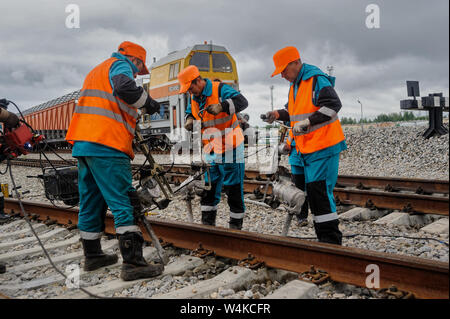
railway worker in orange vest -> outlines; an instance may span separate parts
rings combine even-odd
[[[244,158],[244,137],[236,114],[245,109],[248,105],[246,98],[230,86],[220,82],[202,78],[197,67],[191,64],[177,75],[180,83],[180,93],[188,92],[192,95],[186,110],[185,129],[193,131],[194,120],[202,125],[202,141],[204,146],[203,151],[207,160],[211,162],[210,177],[207,173],[206,180],[211,179],[212,189],[203,193],[201,200],[202,223],[206,225],[215,225],[217,211],[217,207],[221,199],[222,184],[227,194],[230,213],[229,227],[235,229],[242,229],[245,208],[243,194],[243,185],[245,169]]]
[[[114,215],[115,228],[119,241],[119,247],[123,260],[121,277],[124,281],[151,277],[161,274],[164,266],[148,264],[143,257],[143,236],[135,221],[132,207],[138,207],[140,203],[136,191],[132,186],[131,161],[134,157],[132,146],[136,124],[139,112],[152,114],[159,111],[159,104],[151,98],[143,88],[136,86],[134,79],[137,74],[144,75],[149,73],[145,65],[146,53],[144,48],[132,42],[126,41],[119,45],[118,52],[113,53],[111,57],[97,66],[87,75],[65,139],[73,145],[72,156],[78,158],[78,178],[80,201],[79,219],[78,224],[85,254],[85,270],[89,271],[115,263],[118,259],[116,255],[108,255],[103,253],[100,242],[104,228],[104,219],[108,206]]]
[[[344,135],[337,114],[341,107],[341,103],[334,89],[334,77],[329,76],[316,67],[302,62],[298,50],[294,47],[290,46],[277,51],[273,57],[275,68],[272,77],[281,73],[281,76],[291,83],[289,93],[287,110],[281,109],[267,113],[266,117],[272,122],[276,119],[283,121],[290,121],[291,127],[293,127],[291,137],[296,144],[292,148],[293,155],[290,159],[294,181],[296,177],[301,179],[303,174],[306,187],[307,198],[313,217],[316,234],[320,242],[324,242],[342,245],[342,234],[339,229],[339,224],[333,190],[337,180],[340,152],[347,148]],[[301,181],[294,183],[299,187]]]

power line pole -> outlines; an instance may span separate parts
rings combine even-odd
[[[274,110],[273,103],[273,92],[274,86],[272,85],[270,86],[271,94],[271,108],[272,112]]]
[[[361,105],[361,118],[360,120],[362,132],[363,132],[363,111],[362,104],[358,98],[357,102]]]

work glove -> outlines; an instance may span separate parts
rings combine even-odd
[[[266,118],[264,121],[270,124],[274,123],[273,122],[279,118],[279,113],[276,111],[270,111],[265,114]]]
[[[284,143],[279,145],[279,152],[281,155],[285,155],[290,154],[291,148],[291,146],[286,143]]]
[[[221,104],[211,104],[213,105],[209,105],[206,109],[207,112],[213,115],[218,115],[223,110]]]
[[[145,113],[150,114],[150,115],[156,113],[160,111],[160,103],[153,99],[149,96],[147,100],[145,106],[144,104]]]
[[[19,124],[19,119],[16,114],[12,113],[9,113],[9,115],[4,123],[5,123],[5,126],[9,128],[14,128],[18,126]]]
[[[191,117],[189,117],[186,121],[184,127],[187,131],[193,131],[193,127],[194,119]]]
[[[293,132],[298,134],[303,133],[305,133],[310,125],[310,121],[307,117],[307,119],[299,121],[295,123],[293,128]]]

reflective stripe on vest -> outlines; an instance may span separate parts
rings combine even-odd
[[[309,126],[307,130],[300,133],[297,133],[293,132],[293,136],[298,136],[306,134],[332,123],[338,119],[337,115],[333,115],[330,120],[315,125]],[[304,114],[290,117],[290,121],[292,122],[296,122],[307,118],[314,113],[307,113],[309,114]]]
[[[132,148],[132,143],[139,114],[135,107],[126,103],[120,99],[113,95],[113,89],[109,80],[109,71],[113,63],[119,59],[114,58],[110,58],[97,66],[87,75],[85,80],[66,135],[66,140],[72,144],[76,141],[84,141],[96,143],[116,149],[125,153],[133,160],[134,154]]]
[[[202,124],[202,126],[206,128],[211,127],[213,127],[220,124],[223,124],[231,120],[232,120],[234,114],[232,114],[225,117],[218,119],[211,120],[207,121],[204,121]]]
[[[125,112],[127,113],[135,119],[137,120],[138,116],[138,112],[134,109],[131,108],[125,103],[116,98],[114,95],[103,91],[92,89],[87,89],[83,91],[81,91],[79,98],[86,96],[87,97],[100,97],[104,99],[108,100],[112,102],[118,103],[120,109]]]
[[[228,150],[234,149],[241,144],[244,140],[243,134],[238,121],[236,114],[228,114],[225,112],[221,112],[215,116],[204,110],[201,117],[199,114],[199,104],[191,97],[191,111],[196,120],[202,120],[202,141],[204,145],[204,151],[207,153],[213,151],[218,154],[221,154]],[[220,103],[219,94],[219,82],[212,82],[212,92],[211,96],[207,97],[204,107],[205,110],[210,105]]]
[[[345,139],[342,128],[338,119],[337,114],[336,114],[328,121],[315,125],[309,127],[307,131],[300,133],[295,133],[291,131],[296,145],[296,149],[300,152],[304,154],[312,153],[337,144]],[[297,94],[294,101],[293,86],[292,84],[289,93],[288,111],[290,115],[290,119],[291,127],[294,127],[295,123],[305,119],[321,108],[316,106],[312,103],[313,85],[313,77],[300,83]]]
[[[104,116],[112,119],[124,125],[127,129],[130,134],[134,135],[134,133],[135,129],[128,124],[129,123],[123,121],[123,118],[122,118],[117,114],[109,110],[93,106],[82,106],[76,105],[74,112],[80,114],[92,114]]]

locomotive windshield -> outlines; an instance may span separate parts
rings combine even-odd
[[[232,64],[228,57],[225,54],[221,53],[214,53],[212,54],[213,72],[225,72],[229,73],[232,72]]]
[[[198,67],[199,71],[209,71],[209,53],[205,52],[195,52],[190,61],[190,65],[194,65]]]

